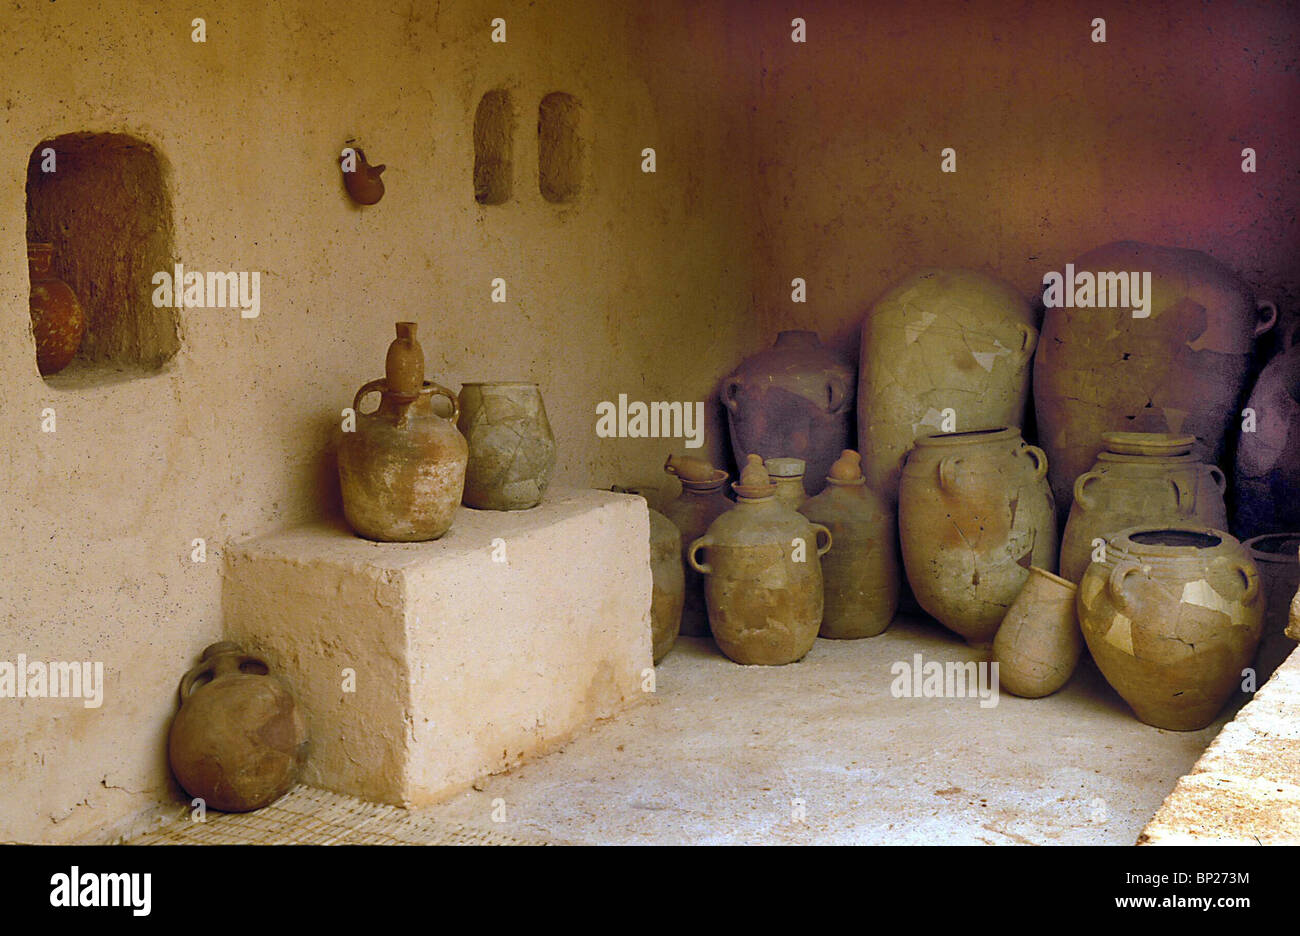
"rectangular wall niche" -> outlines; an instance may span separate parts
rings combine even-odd
[[[153,274],[174,269],[172,212],[160,157],[151,145],[128,135],[105,133],[70,133],[38,143],[30,156],[26,180],[28,242],[53,244],[51,273],[72,288],[84,312],[85,332],[73,361],[62,372],[46,377],[53,383],[96,383],[120,378],[124,373],[155,371],[176,354],[180,341],[177,314],[173,308],[153,306]]]
[[[474,161],[473,178],[476,201],[480,204],[491,205],[503,204],[511,197],[512,185],[514,120],[509,92],[503,89],[494,89],[485,93],[478,104],[474,124]]]
[[[581,136],[582,108],[577,98],[564,92],[553,92],[545,96],[540,102],[538,124],[539,184],[541,193],[546,200],[555,203],[571,202],[577,198],[581,189],[584,145]]]

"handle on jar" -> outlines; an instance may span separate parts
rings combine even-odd
[[[1129,576],[1140,571],[1138,564],[1130,560],[1118,562],[1111,572],[1107,582],[1107,589],[1113,604],[1122,612],[1127,614],[1131,609],[1130,602],[1124,591],[1124,584]]]
[[[1048,469],[1048,460],[1045,451],[1036,445],[1027,445],[1025,450],[1035,463],[1035,473],[1034,480],[1040,480],[1047,476]]]
[[[1094,502],[1086,495],[1086,489],[1092,482],[1101,480],[1101,474],[1090,471],[1077,477],[1073,490],[1075,503],[1079,505],[1082,510],[1087,511],[1091,510]]]
[[[1022,362],[1032,356],[1036,348],[1039,336],[1038,330],[1031,325],[1024,323],[1017,323],[1016,328],[1022,335],[1022,345],[1015,353],[1017,358]]]
[[[815,539],[820,534],[824,533],[826,537],[826,543],[824,547],[820,546],[817,547],[817,556],[824,556],[831,548],[833,541],[831,532],[826,526],[819,524],[813,523],[809,525],[814,529]]]
[[[710,575],[713,571],[710,563],[701,563],[697,561],[697,554],[700,549],[705,548],[711,545],[713,541],[706,535],[693,541],[687,551],[687,558],[688,562],[693,569],[701,574]]]
[[[734,413],[738,411],[739,404],[738,403],[737,394],[743,385],[743,381],[738,377],[733,376],[725,379],[720,392],[720,396],[723,403],[730,411]]]
[[[960,457],[950,455],[941,458],[938,467],[939,484],[941,489],[951,492],[956,490],[957,485],[956,472],[961,462]]]
[[[458,398],[448,389],[432,381],[425,380],[424,384],[419,392],[423,394],[427,393],[431,396],[443,396],[451,402],[452,412],[450,416],[446,417],[449,422],[456,423],[460,412]]]
[[[1190,516],[1194,514],[1196,509],[1196,492],[1194,488],[1186,486],[1178,477],[1172,477],[1168,479],[1174,489],[1176,501],[1176,508],[1182,516]]]
[[[845,382],[832,376],[827,382],[827,414],[832,415],[838,415],[846,410],[849,397],[849,388]]]
[[[353,409],[357,414],[361,414],[361,400],[368,394],[374,392],[382,393],[386,392],[388,386],[386,378],[380,378],[375,380],[370,381],[362,386],[357,392],[354,398]]]
[[[1257,303],[1257,310],[1260,314],[1254,330],[1255,337],[1260,337],[1274,327],[1278,318],[1278,311],[1275,303],[1267,300],[1262,300]]]
[[[1242,603],[1248,605],[1254,602],[1259,595],[1261,590],[1259,573],[1255,567],[1243,563],[1237,565],[1237,570],[1245,582],[1245,590],[1241,599]]]
[[[1217,466],[1211,465],[1208,472],[1215,482],[1220,494],[1226,494],[1227,482],[1225,473]]]

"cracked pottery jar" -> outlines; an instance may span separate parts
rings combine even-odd
[[[344,511],[349,524],[359,536],[378,541],[411,542],[437,539],[449,529],[462,496],[468,452],[467,442],[456,428],[458,403],[451,391],[424,378],[424,354],[416,338],[416,323],[400,322],[386,361],[386,377],[367,383],[358,390],[352,405],[357,418],[355,432],[342,432],[338,456]],[[432,396],[443,396],[451,403],[451,416],[443,418],[433,409]],[[374,392],[382,394],[378,408],[367,414],[360,409],[363,398]]]
[[[460,392],[458,426],[470,446],[463,499],[466,506],[480,509],[503,510],[531,509],[540,503],[550,482],[556,462],[556,446],[538,385],[526,382],[473,382],[464,384]]]
[[[1060,570],[1062,577],[1077,583],[1086,570],[1098,539],[1103,540],[1118,531],[1139,524],[1195,525],[1224,530],[1228,526],[1225,502],[1226,479],[1219,467],[1203,464],[1192,453],[1195,440],[1191,435],[1119,432],[1102,434],[1106,450],[1100,453],[1090,471],[1078,477],[1073,485],[1073,500],[1061,543]]]
[[[1030,363],[1038,337],[1030,304],[1013,286],[995,277],[972,270],[931,268],[917,271],[893,286],[871,306],[863,321],[857,402],[858,444],[864,458],[864,475],[869,486],[884,498],[891,509],[897,504],[901,464],[917,437],[944,429],[944,410],[952,409],[956,429],[1022,425],[1029,389]]]
[[[805,489],[806,466],[803,460],[796,458],[767,458],[764,463],[772,482],[776,485],[776,498],[793,510],[798,510],[808,498]]]
[[[1243,544],[1258,568],[1262,590],[1265,598],[1263,630],[1255,664],[1258,685],[1262,685],[1296,647],[1296,638],[1287,634],[1288,614],[1292,600],[1300,588],[1300,532],[1267,534],[1252,538]]]
[[[1075,584],[1036,566],[1031,566],[1024,586],[1013,602],[998,630],[992,645],[993,661],[999,663],[999,677],[1002,687],[1015,695],[1027,698],[1040,698],[1054,693],[1066,684],[1074,672],[1083,647],[1076,611],[1077,590]]]
[[[296,781],[306,757],[308,736],[305,719],[291,692],[272,674],[264,661],[231,642],[220,642],[205,649],[198,665],[185,674],[180,686],[180,708],[170,728],[168,743],[169,762],[179,784],[189,795],[203,798],[207,807],[227,812],[246,812],[267,806],[288,791]]]
[[[38,369],[42,376],[49,376],[62,370],[72,361],[80,347],[85,331],[85,317],[78,299],[72,288],[52,274],[53,245],[46,243],[29,243],[27,248],[31,289],[29,300],[33,336],[35,341]]]
[[[680,560],[684,570],[685,594],[680,630],[680,635],[697,637],[710,635],[704,581],[700,574],[689,565],[686,550],[694,540],[705,534],[715,519],[734,505],[726,496],[724,487],[729,477],[727,473],[698,458],[672,455],[668,459],[663,470],[678,479],[681,485],[679,497],[663,506],[663,512],[680,531],[682,546]]]
[[[1142,526],[1122,531],[1109,538],[1103,561],[1092,561],[1079,586],[1077,610],[1085,641],[1100,671],[1143,723],[1170,730],[1199,730],[1212,722],[1242,682],[1242,670],[1252,664],[1261,635],[1263,603],[1258,570],[1243,545],[1224,531],[1201,527]]]
[[[654,664],[659,663],[673,647],[679,634],[685,594],[685,580],[683,564],[681,535],[675,524],[665,515],[647,505],[650,529],[650,558],[652,577],[652,599],[650,613]],[[614,486],[612,491],[645,497],[637,489]]]
[[[1278,312],[1270,302],[1257,303],[1251,288],[1235,273],[1205,253],[1127,241],[1102,246],[1073,261],[1075,273],[1151,272],[1151,294],[1146,317],[1134,317],[1132,304],[1101,308],[1047,308],[1034,367],[1034,397],[1039,439],[1051,462],[1050,478],[1060,510],[1068,509],[1075,480],[1088,469],[1103,448],[1102,434],[1113,430],[1194,435],[1193,457],[1208,464],[1219,463],[1227,430],[1239,415],[1256,339],[1273,326]]]
[[[903,467],[899,491],[899,533],[907,579],[921,609],[976,647],[987,647],[1028,577],[1031,564],[1051,570],[1056,564],[1057,548],[1054,508],[1046,478],[1047,460],[1041,449],[1026,444],[1013,426],[928,435],[917,440]]]
[[[811,521],[829,528],[835,547],[822,560],[824,607],[819,637],[853,639],[876,636],[888,628],[898,608],[901,575],[897,555],[897,527],[893,512],[887,509],[882,499],[865,484],[857,451],[846,449],[832,466],[824,491],[803,503],[800,511]]]
[[[853,428],[851,418],[855,377],[853,368],[823,347],[815,331],[790,330],[780,332],[773,346],[746,359],[721,385],[720,395],[727,412],[733,453],[738,464],[743,465],[748,454],[756,454],[764,458],[801,458],[806,464],[806,494],[815,494],[821,490],[830,466],[844,448],[851,446]]]
[[[1235,531],[1245,536],[1300,528],[1300,345],[1295,344],[1296,332],[1292,332],[1290,348],[1272,358],[1259,376],[1245,405],[1256,414],[1254,432],[1240,432],[1234,468]]]
[[[815,644],[823,613],[823,582],[820,559],[832,546],[831,532],[781,503],[759,456],[751,454],[735,488],[738,503],[712,523],[707,533],[691,543],[686,554],[692,568],[705,577],[708,614],[713,637],[724,654],[737,663],[752,665],[781,665],[801,660]],[[702,550],[707,561],[699,561]]]

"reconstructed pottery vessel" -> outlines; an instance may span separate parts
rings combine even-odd
[[[387,376],[361,386],[354,399],[355,432],[342,432],[338,460],[345,516],[355,532],[363,537],[380,541],[407,542],[431,540],[442,536],[451,525],[464,488],[468,446],[455,424],[459,405],[450,390],[423,378],[423,353],[415,337],[416,323],[396,323],[398,351],[389,351]],[[431,404],[434,394],[448,399],[452,411],[448,419],[438,415]],[[361,411],[362,398],[375,391],[381,394],[380,406],[369,414]]]
[[[85,317],[77,297],[71,288],[51,272],[53,245],[46,243],[29,243],[27,247],[31,288],[29,300],[33,334],[35,340],[38,369],[43,377],[59,372],[69,364],[79,350],[85,331]]]
[[[1270,303],[1257,303],[1250,287],[1227,267],[1202,252],[1130,242],[1109,243],[1080,257],[1072,263],[1077,273],[1151,272],[1150,316],[1134,318],[1132,305],[1108,308],[1047,308],[1034,367],[1034,396],[1039,440],[1050,457],[1052,486],[1061,511],[1068,508],[1075,479],[1087,470],[1103,447],[1102,433],[1114,431],[1190,434],[1196,438],[1192,453],[1199,462],[1219,463],[1227,428],[1238,417],[1255,341],[1275,323],[1277,311]]]
[[[727,411],[733,450],[737,463],[743,465],[748,454],[757,454],[764,458],[783,457],[802,458],[806,463],[807,494],[820,492],[829,468],[842,450],[852,444],[851,410],[854,392],[854,370],[822,346],[815,331],[780,331],[773,347],[748,358],[722,383],[720,396]]]
[[[673,647],[679,634],[685,594],[685,582],[680,531],[664,514],[647,506],[650,525],[650,558],[652,577],[652,601],[650,610],[654,664],[660,662]],[[637,489],[614,486],[612,491],[642,496]]]
[[[1197,730],[1210,724],[1240,685],[1244,669],[1252,664],[1261,635],[1263,603],[1258,570],[1243,546],[1226,532],[1200,527],[1143,527],[1130,528],[1109,538],[1103,561],[1092,561],[1079,586],[1077,610],[1085,641],[1102,674],[1144,723],[1171,730]]]
[[[1262,371],[1245,405],[1255,413],[1255,432],[1240,432],[1235,461],[1235,531],[1244,536],[1300,529],[1300,345],[1292,343],[1289,349],[1275,356]]]
[[[1258,685],[1262,685],[1296,647],[1297,637],[1289,636],[1286,631],[1292,600],[1300,589],[1300,533],[1262,534],[1243,543],[1259,570],[1261,587],[1265,600],[1263,631],[1255,662]]]
[[[988,645],[1029,575],[1030,564],[1050,569],[1056,565],[1057,549],[1054,509],[1046,478],[1047,460],[1040,449],[1026,444],[1015,427],[1000,427],[926,436],[918,439],[903,467],[899,493],[899,530],[906,577],[921,608],[976,647]]]
[[[891,510],[897,502],[901,463],[917,437],[947,428],[963,429],[991,426],[1021,427],[1029,388],[1030,363],[1038,337],[1030,304],[1013,286],[993,276],[966,269],[922,269],[897,283],[875,302],[863,320],[857,404],[858,442],[864,456],[864,472],[868,485],[885,499]],[[952,409],[956,425],[947,427],[942,422],[946,409]]]
[[[556,462],[556,447],[538,384],[524,382],[471,382],[463,385],[459,398],[459,428],[470,446],[463,499],[466,506],[482,509],[503,510],[529,509],[540,503],[550,482]]]
[[[767,458],[764,463],[772,482],[776,485],[776,496],[779,501],[794,510],[798,510],[808,498],[805,488],[806,465],[802,459],[794,458]]]
[[[181,705],[169,732],[168,748],[170,765],[180,785],[192,796],[203,798],[208,808],[229,812],[251,811],[273,803],[293,786],[306,757],[308,736],[306,722],[291,693],[269,670],[267,663],[228,641],[208,646],[198,665],[185,674],[180,687]]]
[[[829,529],[836,547],[823,558],[824,608],[819,636],[827,638],[861,638],[879,635],[888,627],[897,611],[901,577],[897,554],[897,528],[894,515],[864,482],[858,452],[845,449],[828,474],[826,489],[803,504],[800,510],[808,519]]]
[[[823,587],[820,559],[832,546],[830,531],[781,504],[758,455],[750,455],[739,482],[733,486],[738,497],[736,505],[713,522],[706,534],[690,543],[687,553],[691,567],[706,578],[706,597],[711,629],[719,648],[733,661],[744,664],[781,665],[802,659],[814,645],[822,619]]]
[[[1219,467],[1202,464],[1192,453],[1194,436],[1118,432],[1102,434],[1108,450],[1101,452],[1091,470],[1075,479],[1072,505],[1062,539],[1059,571],[1064,578],[1077,583],[1088,568],[1096,539],[1103,540],[1118,531],[1139,524],[1193,525],[1221,529],[1228,527],[1225,500],[1226,479]]]
[[[670,456],[663,469],[681,482],[681,493],[677,498],[664,506],[663,512],[679,530],[682,543],[681,561],[685,578],[685,596],[679,633],[686,636],[706,636],[710,635],[703,577],[688,564],[686,549],[692,541],[705,534],[715,519],[733,506],[723,490],[729,475],[699,459],[686,456]]]
[[[993,641],[993,660],[999,664],[999,678],[1002,686],[1015,695],[1028,698],[1039,698],[1055,692],[1065,685],[1075,670],[1083,645],[1076,613],[1076,585],[1043,569],[1031,566],[1028,579],[1009,609]]]

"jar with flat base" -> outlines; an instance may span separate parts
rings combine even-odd
[[[1027,698],[1039,698],[1054,693],[1067,683],[1075,669],[1083,647],[1076,611],[1077,588],[1073,583],[1046,570],[1031,566],[1024,586],[1013,602],[997,632],[993,644],[993,660],[999,664],[999,677],[1002,687],[1015,695]]]
[[[467,507],[495,510],[523,510],[538,506],[548,488],[557,459],[556,446],[538,384],[520,381],[466,382],[460,391],[458,425],[468,444],[468,454],[463,501]]]

